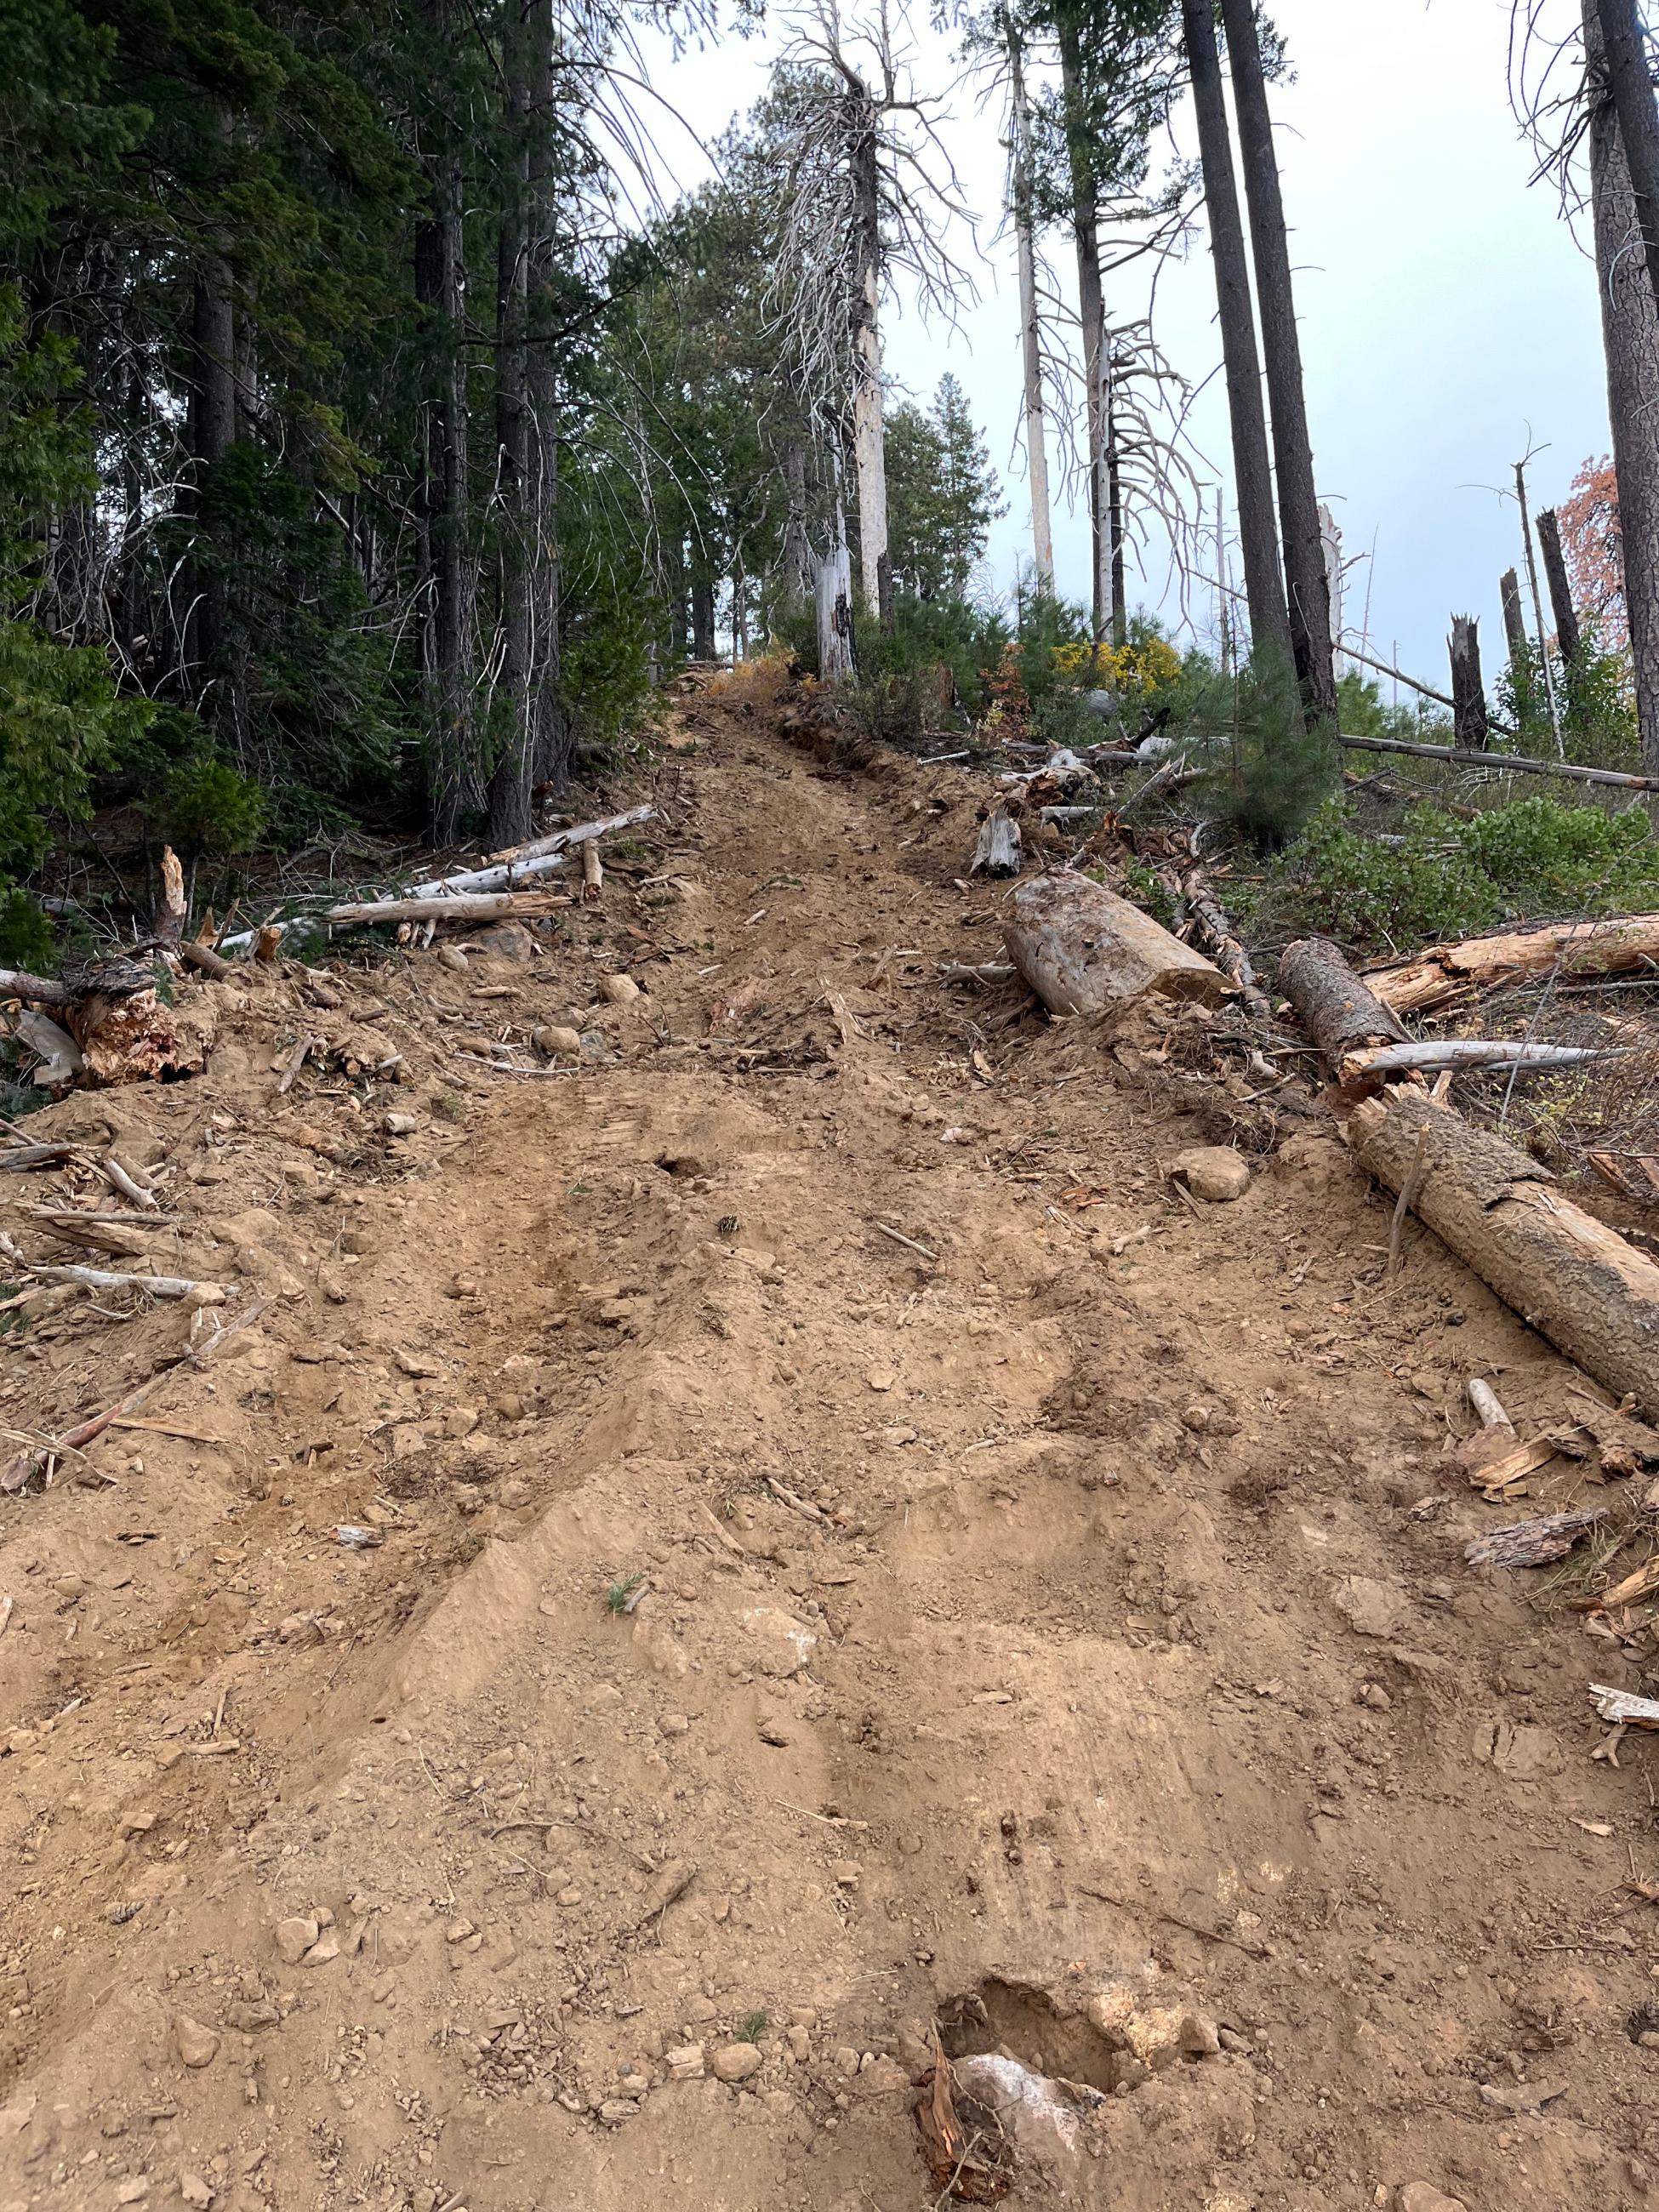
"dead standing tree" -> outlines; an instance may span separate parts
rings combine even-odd
[[[1233,450],[1238,531],[1254,647],[1277,648],[1290,664],[1293,659],[1278,535],[1266,415],[1252,303],[1245,234],[1234,172],[1212,0],[1182,0],[1184,43],[1191,78],[1213,262]]]
[[[1011,15],[1003,18],[1009,77],[1009,201],[1016,242],[1021,322],[1025,440],[1031,509],[1036,586],[1039,595],[1053,597],[1054,579],[1043,394],[1042,332],[1036,286],[1034,160],[1030,106],[1025,89],[1022,41]]]
[[[888,531],[881,317],[896,279],[908,277],[921,310],[950,317],[973,286],[944,243],[943,228],[951,216],[970,222],[925,100],[909,88],[908,64],[885,0],[866,22],[843,22],[836,0],[821,0],[811,14],[797,20],[775,78],[785,155],[779,179],[778,277],[772,301],[779,340],[800,366],[802,386],[844,430],[851,450],[858,508],[861,597],[866,611],[890,630],[893,617]]]
[[[1659,776],[1659,319],[1638,187],[1620,121],[1627,107],[1635,111],[1636,167],[1642,173],[1646,133],[1639,112],[1642,90],[1651,106],[1653,96],[1643,59],[1640,84],[1622,76],[1623,106],[1614,85],[1615,64],[1629,58],[1627,51],[1607,49],[1603,19],[1619,14],[1633,21],[1633,10],[1614,0],[1579,0],[1577,30],[1547,38],[1536,5],[1516,2],[1512,10],[1510,95],[1539,155],[1537,175],[1555,180],[1568,217],[1590,207],[1601,315],[1632,677],[1644,770]],[[1583,156],[1588,152],[1588,194],[1584,191]]]

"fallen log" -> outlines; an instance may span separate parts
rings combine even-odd
[[[1361,1164],[1390,1190],[1399,1191],[1409,1172],[1419,1135],[1426,1130],[1424,1176],[1415,1206],[1419,1218],[1516,1312],[1611,1391],[1633,1396],[1650,1417],[1659,1411],[1659,1266],[1559,1194],[1547,1170],[1504,1141],[1431,1103],[1421,1091],[1401,1085],[1361,1102],[1342,1123],[1342,1133]]]
[[[1414,741],[1339,734],[1337,743],[1345,749],[1399,754],[1479,767],[1504,773],[1517,772],[1641,791],[1659,791],[1659,778],[1462,746],[1443,746]]]
[[[1556,974],[1564,981],[1651,969],[1659,983],[1659,915],[1647,915],[1551,925],[1430,946],[1409,961],[1369,971],[1365,981],[1378,1000],[1398,1014],[1425,1012],[1447,1003],[1464,993],[1516,984]]]
[[[21,970],[0,968],[0,998],[15,998],[28,1001],[37,1006],[62,1006],[69,1004],[71,994],[63,982]]]
[[[73,1264],[29,1263],[29,1273],[46,1280],[70,1282],[97,1289],[138,1289],[155,1297],[187,1300],[198,1306],[224,1304],[228,1294],[222,1285],[204,1281],[108,1271]]]
[[[1218,968],[1165,930],[1141,909],[1083,875],[1049,875],[1024,885],[1014,894],[1013,915],[1005,927],[1005,943],[1018,971],[1051,1012],[1099,1018],[1147,994],[1215,1005],[1226,997],[1231,987]]]
[[[1325,1060],[1335,1071],[1351,1054],[1409,1039],[1399,1019],[1357,976],[1339,949],[1327,939],[1313,937],[1295,941],[1286,947],[1279,963],[1279,982]]]
[[[1248,951],[1234,933],[1228,915],[1204,883],[1201,869],[1193,867],[1170,884],[1185,905],[1194,933],[1206,953],[1237,986],[1242,1004],[1254,1020],[1265,1021],[1271,1019],[1272,1007],[1261,990]]]
[[[988,814],[981,827],[976,848],[969,869],[969,875],[982,872],[994,876],[1008,877],[1018,873],[1021,864],[1022,842],[1018,824],[1000,804]]]
[[[416,895],[361,903],[345,904],[326,910],[320,919],[331,928],[410,921],[426,922],[442,921],[477,922],[510,917],[545,915],[571,904],[570,899],[562,895],[533,891],[459,894],[439,901]]]
[[[1630,1054],[1631,1048],[1595,1048],[1551,1045],[1517,1040],[1449,1039],[1366,1048],[1343,1056],[1338,1072],[1346,1082],[1372,1075],[1490,1069],[1545,1072]]]
[[[656,817],[658,810],[647,803],[611,817],[600,818],[554,831],[545,836],[485,856],[489,865],[514,865],[580,845],[615,831],[643,823]]]
[[[1419,1218],[1522,1319],[1618,1396],[1632,1396],[1650,1417],[1659,1410],[1659,1266],[1560,1194],[1549,1171],[1504,1139],[1471,1125],[1410,1084],[1395,1084],[1359,1102],[1340,1120],[1340,1132],[1363,1167],[1395,1194],[1415,1184],[1412,1202]],[[1334,1072],[1352,1049],[1376,1043],[1378,1022],[1398,1024],[1328,942],[1310,939],[1285,949],[1279,979]],[[1498,1468],[1474,1469],[1471,1479],[1489,1488]]]
[[[27,1008],[12,1018],[12,1034],[40,1059],[31,1078],[37,1088],[56,1090],[69,1086],[84,1072],[84,1061],[79,1047],[73,1037],[57,1023],[40,1012]]]

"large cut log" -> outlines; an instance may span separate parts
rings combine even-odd
[[[1556,924],[1430,946],[1407,963],[1370,972],[1365,982],[1381,1002],[1400,1015],[1428,1011],[1451,1001],[1466,991],[1488,989],[1546,977],[1559,968],[1562,981],[1651,969],[1659,981],[1659,915],[1649,914],[1591,921]]]
[[[1326,1061],[1336,1071],[1349,1054],[1383,1044],[1407,1041],[1407,1033],[1395,1014],[1357,976],[1339,949],[1327,939],[1316,937],[1296,940],[1286,947],[1279,963],[1279,981]]]
[[[1421,1177],[1414,1207],[1420,1218],[1525,1321],[1616,1395],[1633,1396],[1649,1419],[1659,1413],[1659,1266],[1561,1194],[1547,1170],[1508,1143],[1432,1103],[1422,1091],[1401,1084],[1360,1103],[1342,1123],[1343,1134],[1361,1164],[1392,1192],[1401,1189],[1421,1152]]]
[[[1056,1013],[1101,1018],[1148,994],[1215,1005],[1229,994],[1229,981],[1213,964],[1170,933],[1139,908],[1083,875],[1048,875],[1022,886],[1014,895],[1013,916],[1005,927],[1005,941],[1018,969],[1048,1008]]]

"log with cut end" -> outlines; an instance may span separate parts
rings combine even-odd
[[[1229,981],[1212,963],[1171,935],[1143,910],[1085,876],[1050,875],[1024,884],[1015,894],[1013,916],[1005,927],[1005,939],[1014,964],[1044,1005],[1054,1013],[1100,1018],[1149,994],[1214,1005],[1229,995]]]
[[[1336,1071],[1348,1055],[1371,1048],[1407,1041],[1401,1023],[1354,972],[1337,946],[1324,939],[1313,937],[1295,941],[1285,949],[1279,965],[1279,982],[1327,1063]]]
[[[1659,1265],[1560,1194],[1547,1170],[1508,1143],[1431,1103],[1421,1091],[1401,1085],[1360,1103],[1343,1124],[1343,1134],[1363,1165],[1390,1190],[1398,1192],[1410,1172],[1420,1135],[1426,1131],[1424,1173],[1414,1210],[1424,1222],[1525,1321],[1613,1392],[1632,1396],[1650,1418],[1659,1411]]]
[[[1018,874],[1021,865],[1022,840],[1018,824],[1000,804],[991,810],[983,823],[969,872],[970,875],[980,872],[1005,877]]]
[[[1425,1012],[1447,1004],[1464,994],[1542,979],[1559,970],[1562,981],[1651,970],[1659,982],[1659,915],[1650,914],[1504,933],[1428,947],[1410,961],[1369,973],[1364,981],[1377,1000],[1397,1015]]]

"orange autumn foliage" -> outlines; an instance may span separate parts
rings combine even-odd
[[[1560,534],[1574,599],[1583,616],[1595,623],[1603,648],[1617,652],[1628,651],[1629,635],[1624,585],[1622,544],[1616,479],[1610,459],[1587,459],[1574,479],[1571,494],[1557,507]]]

